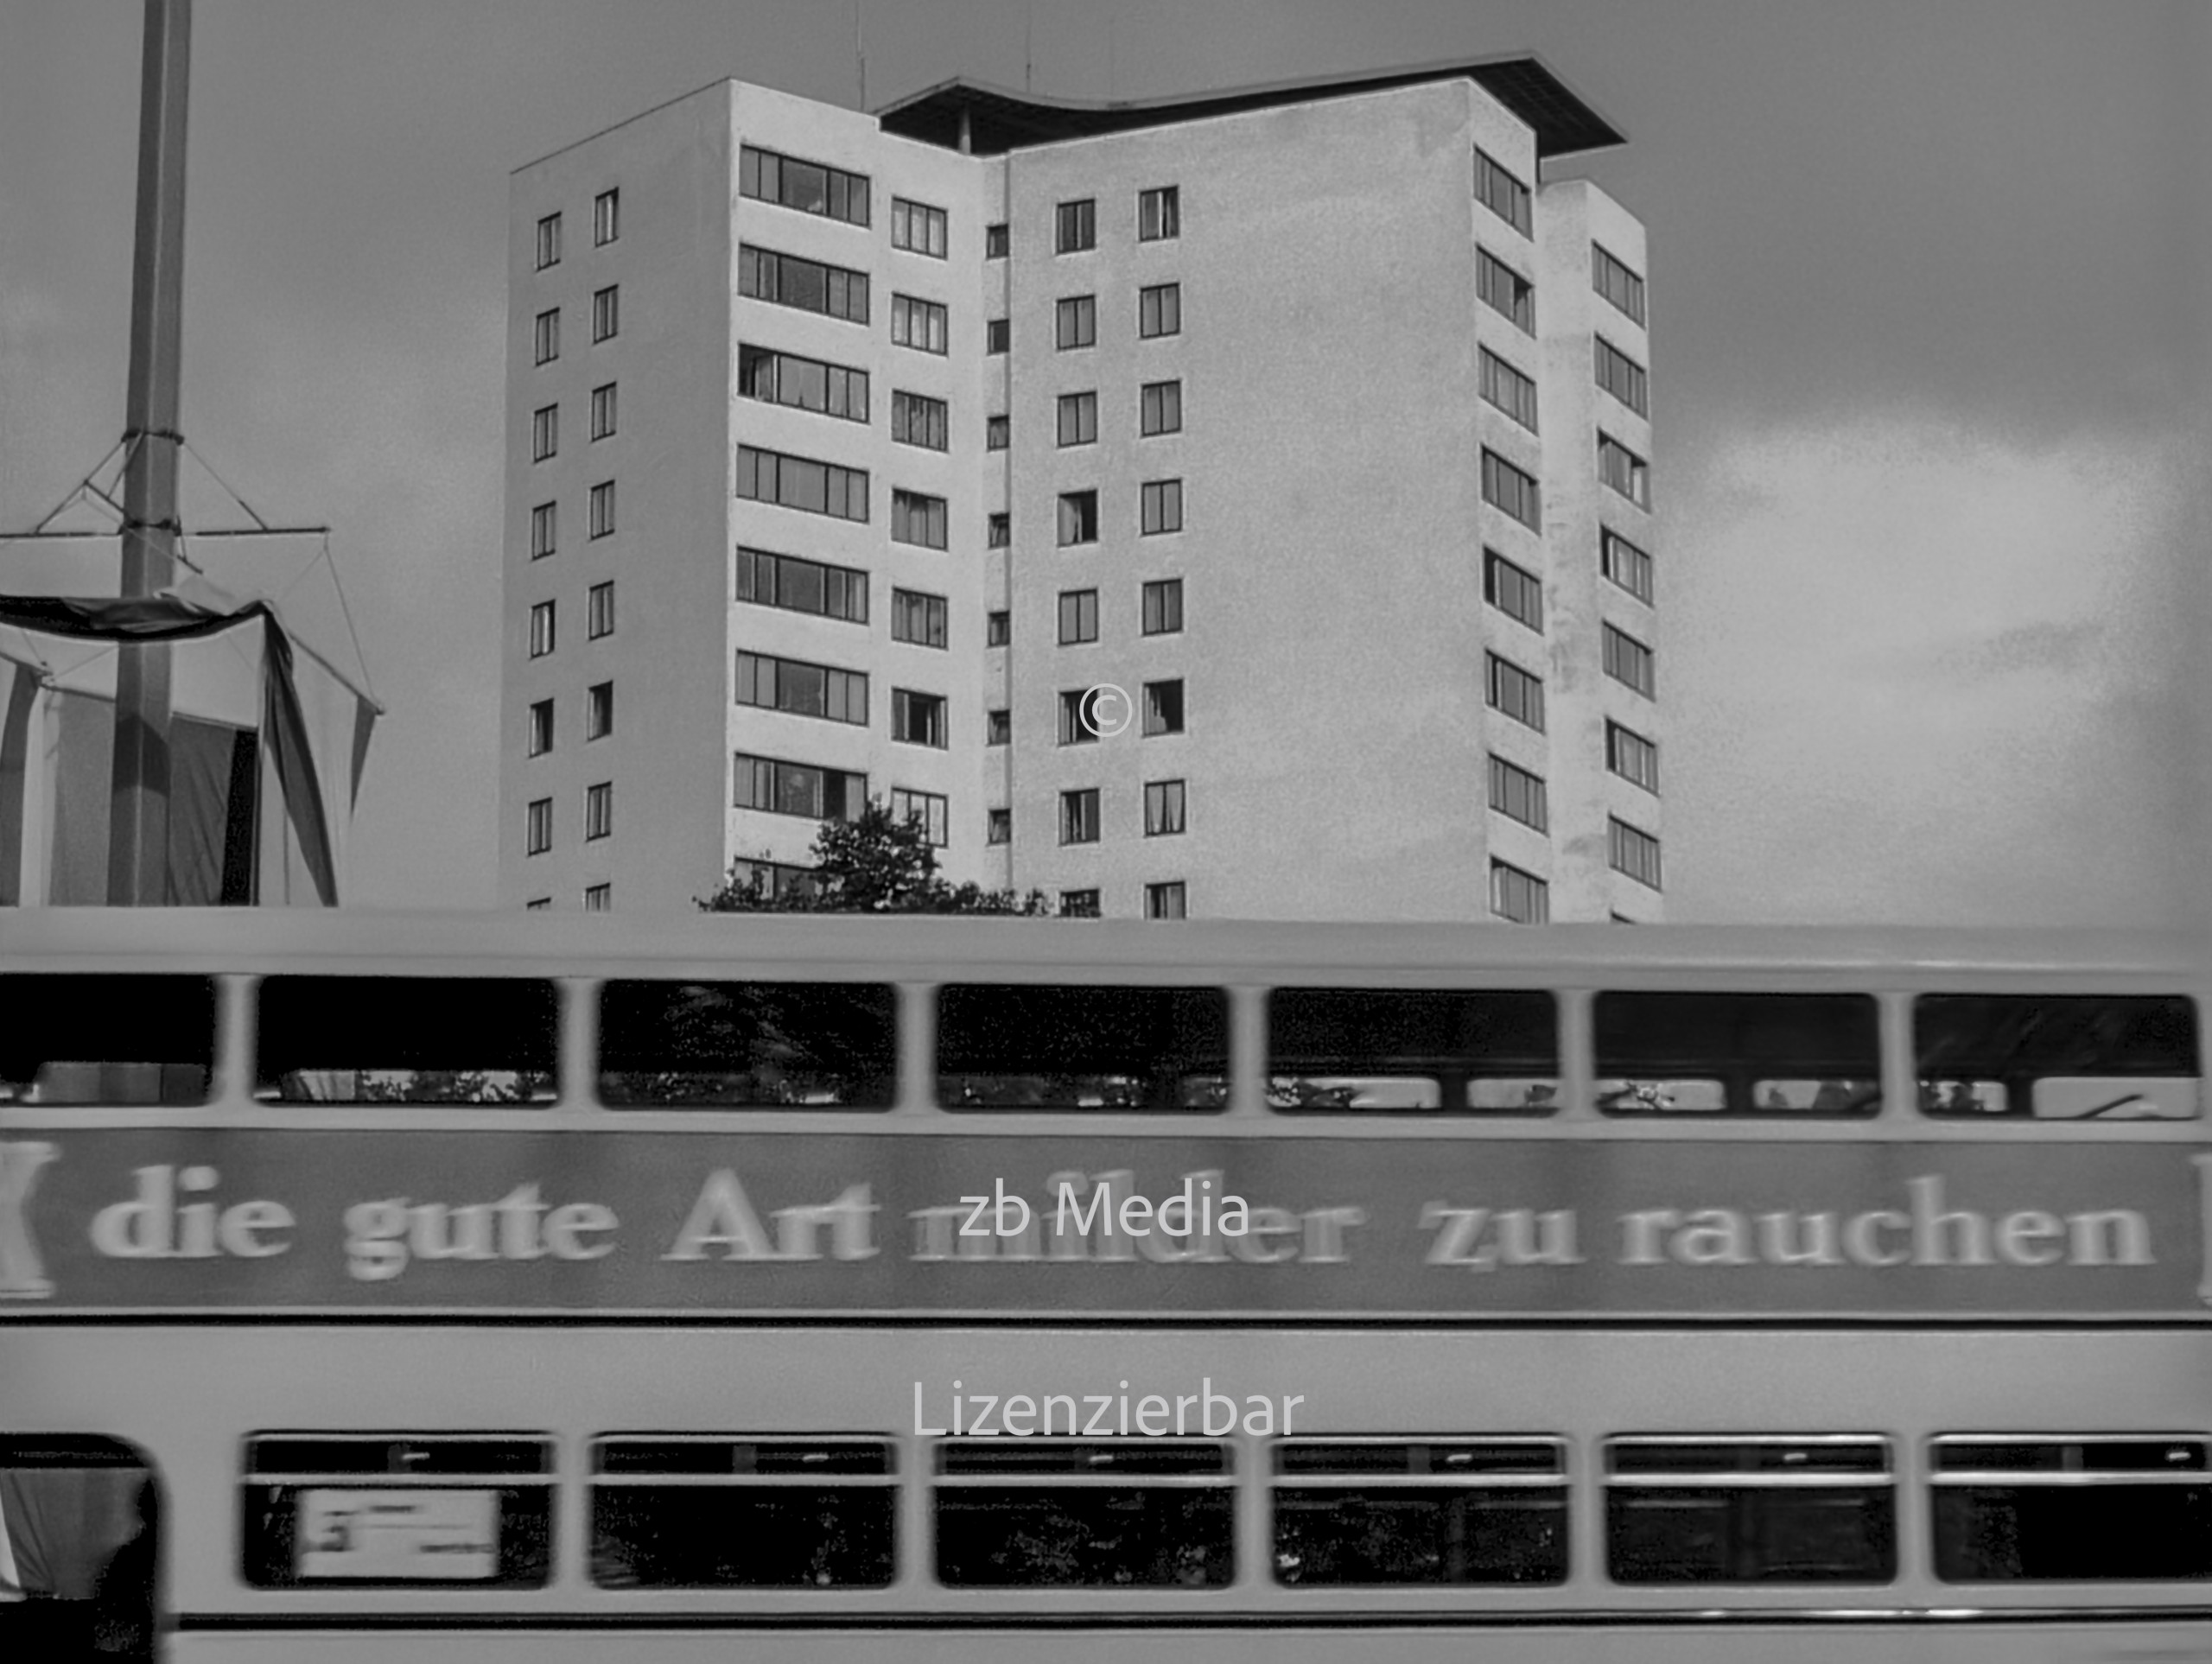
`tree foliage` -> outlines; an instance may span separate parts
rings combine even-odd
[[[805,913],[951,914],[1017,917],[1048,917],[1052,911],[1042,892],[988,891],[972,882],[954,886],[938,873],[935,851],[920,819],[897,817],[881,803],[872,803],[854,820],[824,822],[814,840],[815,868],[807,879],[776,892],[766,871],[737,861],[717,892],[696,900],[701,910],[711,911]]]

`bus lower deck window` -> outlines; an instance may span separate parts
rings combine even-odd
[[[255,1096],[267,1102],[532,1104],[556,1097],[559,1007],[557,986],[550,981],[513,978],[287,975],[264,977],[259,990]]]
[[[1276,1445],[1272,1502],[1275,1578],[1288,1586],[1557,1585],[1566,1578],[1567,1503],[1563,1446],[1554,1439],[1481,1441],[1301,1441]]]
[[[1556,1113],[1559,1064],[1555,1001],[1548,992],[1280,987],[1268,996],[1268,1102],[1284,1113],[1470,1113],[1538,1115]]]
[[[1120,1445],[1035,1440],[1013,1445],[954,1441],[939,1445],[933,1498],[938,1579],[954,1587],[1087,1587],[1219,1588],[1233,1580],[1236,1496],[1225,1445],[1147,1439]]]
[[[215,990],[212,978],[177,975],[0,974],[0,1104],[197,1106],[208,1101],[217,1038]]]
[[[951,984],[939,989],[938,1064],[939,1102],[947,1110],[1039,1108],[1211,1112],[1225,1106],[1228,1052],[1227,998],[1218,988]]]
[[[1749,1117],[1864,1118],[1878,1114],[1880,1105],[1878,1007],[1872,996],[1863,994],[1607,991],[1593,1000],[1594,1089],[1599,1109],[1612,1116],[1694,1114]]]
[[[2190,1120],[2201,1115],[2201,1066],[2195,1002],[2177,995],[1942,994],[1921,996],[1914,1001],[1914,1039],[1920,1112],[1933,1117],[2092,1121]]]
[[[887,1441],[859,1439],[743,1439],[721,1436],[609,1436],[595,1445],[590,1506],[591,1581],[609,1589],[854,1588],[886,1586],[893,1580],[898,1494],[893,1448]]]
[[[1606,1441],[1605,1459],[1608,1571],[1614,1582],[1636,1585],[1694,1583],[1886,1583],[1897,1575],[1896,1498],[1888,1444],[1878,1438],[1852,1436],[1809,1439],[1622,1438]]]
[[[610,981],[601,989],[599,1088],[602,1101],[616,1106],[714,1106],[881,1108],[894,1102],[897,1066],[896,990],[886,983]]]
[[[1936,1575],[1943,1582],[2202,1580],[2212,1577],[2212,1471],[2208,1471],[2208,1446],[2202,1439],[2113,1437],[2056,1439],[2006,1435],[1939,1437],[1933,1445],[1933,1526]]]

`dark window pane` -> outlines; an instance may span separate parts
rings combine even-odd
[[[1227,1000],[1216,988],[994,985],[949,985],[940,990],[938,1064],[940,1101],[948,1109],[1039,1107],[1147,1109],[1211,1109],[1222,1107],[1227,1061]]]
[[[1556,1110],[1558,1047],[1554,997],[1542,992],[1278,988],[1268,995],[1270,1101],[1279,1110],[1304,1111],[1439,1109],[1545,1114]]]
[[[1602,992],[1592,1003],[1598,1105],[1610,1115],[1681,1113],[1868,1116],[1880,1105],[1876,1002],[1868,995]]]
[[[557,988],[551,981],[284,975],[264,978],[259,989],[257,1096],[283,1102],[547,1102],[556,1096],[559,1026]]]
[[[1234,1493],[1230,1490],[1105,1486],[1011,1488],[963,1487],[936,1490],[937,1572],[940,1581],[953,1587],[1224,1587],[1233,1576]]]
[[[831,983],[678,982],[636,981],[607,982],[601,993],[600,1092],[608,1104],[686,1104],[882,1108],[894,1101],[896,1070],[895,989],[887,985]],[[810,793],[798,812],[821,813]],[[791,772],[818,782],[817,770]]]
[[[881,1587],[893,1579],[897,1489],[889,1486],[663,1486],[628,1483],[595,1485],[591,1495],[591,1579],[602,1588]]]
[[[2191,1119],[2200,1115],[2198,1077],[2201,1073],[2195,1003],[2184,996],[1948,994],[1923,996],[1915,1001],[1915,1042],[1922,1112],[1935,1116],[2005,1115],[2067,1120]]]
[[[1763,1489],[1609,1487],[1606,1495],[1609,1571],[1615,1581],[1628,1584],[1741,1582],[1886,1582],[1895,1576],[1894,1491],[1889,1487],[1829,1487]]]
[[[2033,1580],[2094,1581],[2202,1579],[2212,1576],[2212,1485],[2090,1484],[2029,1486],[1940,1485],[1934,1491],[1933,1513],[1937,1577],[1946,1582]]]
[[[1277,1579],[1286,1585],[1340,1585],[1554,1584],[1564,1582],[1567,1568],[1567,1495],[1564,1489],[1487,1489],[1471,1487],[1285,1489],[1274,1493],[1274,1559]]]
[[[216,1046],[215,986],[209,978],[181,975],[12,974],[0,976],[0,1103],[196,1105],[207,1102]]]

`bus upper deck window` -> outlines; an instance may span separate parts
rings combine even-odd
[[[557,1095],[558,989],[549,981],[526,979],[282,975],[264,978],[259,990],[256,1096],[286,1102],[534,1104],[551,1102]]]
[[[1228,1032],[1226,994],[1212,988],[957,984],[939,990],[937,1068],[940,1103],[947,1109],[1042,1108],[1211,1112],[1226,1102]]]
[[[1563,1444],[1552,1439],[1408,1441],[1375,1439],[1290,1442],[1275,1445],[1272,1503],[1275,1578],[1286,1585],[1557,1585],[1567,1579],[1567,1492]]]
[[[14,974],[0,975],[0,1104],[196,1106],[207,1101],[216,1045],[215,991],[211,978],[171,975]]]
[[[1285,1113],[1478,1113],[1537,1115],[1553,1114],[1558,1108],[1558,1042],[1555,1003],[1549,993],[1521,991],[1278,988],[1268,995],[1268,1096],[1271,1106]]]
[[[1095,1587],[1220,1588],[1233,1580],[1236,1495],[1230,1449],[1218,1444],[1145,1438],[1087,1443],[1034,1439],[1015,1443],[950,1440],[938,1445],[933,1502],[938,1578],[952,1587]],[[1070,1400],[1058,1396],[1044,1400],[1047,1426],[1053,1405]]]
[[[2199,1116],[2201,1067],[2195,1003],[2185,996],[2016,994],[1923,995],[1914,1002],[1915,1045],[1921,1111],[1929,1116],[2090,1121],[2188,1120]]]
[[[1944,1582],[2199,1580],[2212,1577],[2212,1474],[2208,1473],[2208,1446],[2201,1436],[2177,1439],[2143,1435],[2041,1437],[2007,1433],[1938,1437],[1932,1446],[1932,1505],[1936,1576]]]
[[[1878,1009],[1872,995],[1614,991],[1597,994],[1592,1016],[1597,1103],[1605,1114],[1619,1116],[1694,1114],[1740,1116],[1866,1117],[1877,1114],[1880,1103]]]
[[[607,982],[601,994],[599,1091],[610,1106],[715,1106],[880,1108],[893,1102],[897,1068],[896,992],[890,985],[855,983],[621,981]]]
[[[1897,1576],[1896,1489],[1887,1441],[1878,1437],[1827,1435],[1807,1439],[1673,1437],[1623,1438],[1605,1441],[1605,1495],[1608,1573],[1617,1583],[1886,1583]]]

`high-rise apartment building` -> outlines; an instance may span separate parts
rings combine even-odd
[[[1106,916],[1653,920],[1660,915],[1661,844],[1644,231],[1589,181],[1544,179],[1547,161],[1623,142],[1619,133],[1530,56],[1147,103],[1078,105],[953,81],[868,116],[732,80],[717,83],[523,168],[512,179],[499,897],[505,906],[684,908],[741,858],[782,879],[805,862],[818,823],[879,798],[927,823],[949,877],[1031,889]]]

